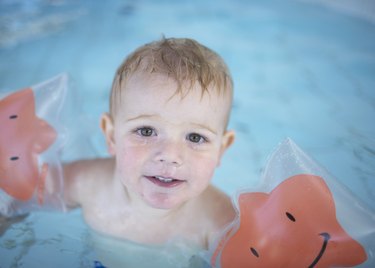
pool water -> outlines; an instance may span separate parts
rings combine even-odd
[[[71,79],[71,89],[77,94],[74,103],[92,125],[91,133],[92,151],[77,152],[75,156],[84,157],[93,153],[100,156],[106,156],[105,143],[97,126],[100,114],[108,109],[108,96],[114,72],[125,56],[140,45],[162,37],[191,37],[218,52],[230,66],[235,85],[235,96],[230,125],[237,133],[236,142],[224,158],[212,182],[231,195],[242,188],[256,185],[268,156],[276,145],[286,137],[290,137],[367,205],[375,210],[375,5],[373,1],[321,1],[295,0],[245,1],[241,0],[199,1],[144,0],[140,1],[42,1],[14,1],[0,1],[0,93],[35,84],[62,72],[67,72]],[[92,235],[82,220],[80,209],[67,214],[38,212],[3,229],[0,239],[0,267],[20,267],[93,267],[100,254],[93,248]]]

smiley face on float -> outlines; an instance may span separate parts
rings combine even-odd
[[[282,182],[269,194],[260,192],[244,193],[239,196],[239,205],[240,217],[239,224],[231,229],[220,243],[212,259],[213,265],[221,251],[220,259],[221,268],[238,267],[314,267],[353,266],[363,263],[367,258],[364,248],[347,233],[341,226],[336,217],[336,212],[334,200],[330,191],[323,179],[312,175],[296,175]]]

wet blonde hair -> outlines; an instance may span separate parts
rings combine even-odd
[[[121,99],[121,91],[126,88],[126,84],[129,78],[136,73],[165,75],[166,77],[171,78],[177,83],[176,93],[180,93],[184,97],[197,81],[202,89],[202,95],[209,92],[209,87],[215,88],[218,94],[228,95],[232,99],[233,83],[227,66],[218,54],[194,40],[185,38],[162,38],[161,40],[146,44],[140,47],[128,56],[118,68],[113,81],[110,100],[110,113],[113,118],[116,112]]]

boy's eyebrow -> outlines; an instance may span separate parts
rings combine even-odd
[[[127,119],[126,120],[127,122],[137,120],[137,119],[148,118],[156,117],[156,115],[143,114],[141,115]]]
[[[127,122],[134,121],[139,119],[148,118],[153,118],[157,117],[157,115],[149,114],[145,114],[141,115],[127,119],[126,120]],[[191,124],[196,126],[196,127],[205,129],[214,134],[215,136],[218,133],[209,127],[203,124],[197,123],[191,123]]]
[[[206,129],[207,130],[215,135],[217,135],[217,132],[212,129],[209,127],[205,125],[197,123],[192,123],[192,125],[194,125],[200,128]]]

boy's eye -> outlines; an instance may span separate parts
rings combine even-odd
[[[187,136],[189,137],[187,137],[190,142],[197,143],[201,143],[205,141],[206,139],[202,136],[196,133],[192,133]]]
[[[143,127],[138,129],[137,128],[137,133],[142,136],[149,137],[153,135],[154,135],[154,129],[150,127]]]

